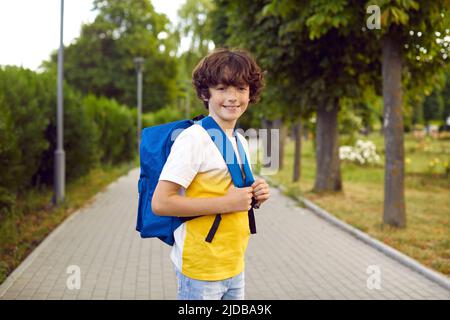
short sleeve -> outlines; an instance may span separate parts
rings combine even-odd
[[[191,127],[182,131],[173,143],[170,153],[161,173],[159,179],[174,182],[186,188],[188,187],[198,172],[203,161],[204,149],[202,141],[195,133],[197,132],[191,129]]]

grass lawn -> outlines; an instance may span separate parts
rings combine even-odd
[[[379,165],[365,167],[345,162],[341,163],[343,186],[343,192],[337,193],[316,194],[310,191],[314,185],[315,171],[315,159],[312,140],[303,141],[301,176],[300,182],[292,183],[293,169],[294,145],[293,141],[289,141],[286,146],[284,167],[276,175],[270,176],[273,180],[284,185],[290,194],[304,196],[340,219],[393,247],[427,266],[448,276],[450,275],[450,177],[445,175],[445,162],[450,163],[450,138],[434,139],[427,137],[421,140],[410,134],[405,135],[405,150],[406,166],[405,189],[407,220],[407,227],[403,229],[397,229],[382,223],[383,209],[384,177],[384,152],[383,137],[376,132],[367,137],[360,137],[360,139],[373,141],[376,145],[382,160]]]
[[[64,203],[58,207],[54,207],[50,205],[53,192],[52,188],[46,188],[42,190],[31,190],[26,194],[19,198],[13,211],[0,221],[0,285],[7,277],[33,250],[42,240],[66,218],[72,213],[81,207],[89,203],[93,196],[104,189],[107,185],[126,173],[138,164],[134,163],[125,164],[115,167],[101,167],[94,169],[87,175],[70,184],[66,185],[66,194]]]

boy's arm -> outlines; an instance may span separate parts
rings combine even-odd
[[[236,188],[232,185],[225,196],[208,198],[192,198],[179,195],[178,190],[182,187],[178,184],[167,180],[159,180],[152,199],[152,210],[155,214],[163,216],[172,216],[185,217],[242,211],[251,209],[252,187],[240,188]]]

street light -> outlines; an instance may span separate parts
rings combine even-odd
[[[61,0],[60,34],[60,45],[58,53],[57,95],[57,148],[55,152],[54,185],[54,195],[53,200],[54,204],[58,204],[64,200],[65,188],[65,152],[63,146],[63,47],[63,26],[64,4],[64,0]]]
[[[137,151],[139,156],[139,152],[141,137],[141,129],[142,125],[141,125],[142,103],[142,75],[143,67],[145,60],[145,59],[141,57],[137,57],[133,59],[136,67],[137,75],[137,129]]]

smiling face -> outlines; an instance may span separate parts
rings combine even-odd
[[[209,115],[224,129],[234,129],[236,123],[239,118],[246,110],[249,104],[257,102],[263,85],[263,74],[261,70],[249,53],[243,50],[236,49],[218,48],[209,54],[200,61],[193,71],[192,80],[198,96],[203,101],[205,106],[209,111]]]
[[[210,98],[204,101],[208,101],[209,113],[217,122],[223,123],[226,128],[233,128],[237,120],[247,109],[249,102],[249,85],[232,86],[234,85],[217,84],[216,86],[209,88]]]

